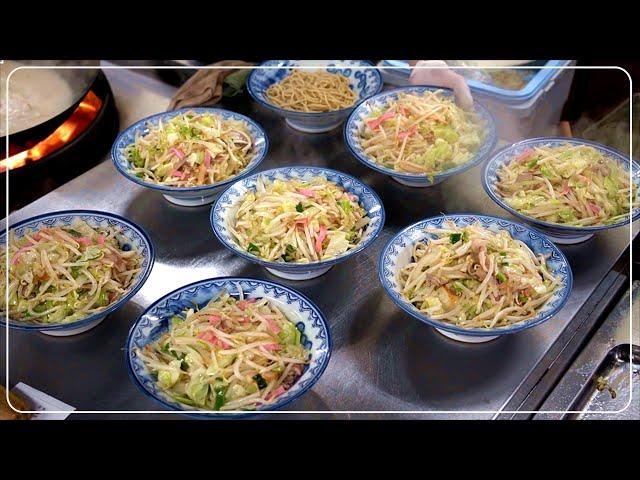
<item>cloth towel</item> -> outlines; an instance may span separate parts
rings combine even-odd
[[[223,88],[223,84],[226,77],[238,69],[232,67],[239,66],[250,66],[254,64],[240,60],[225,60],[214,63],[210,66],[227,66],[231,68],[200,69],[181,86],[172,99],[167,110],[172,110],[185,107],[210,106],[217,104],[222,97]]]

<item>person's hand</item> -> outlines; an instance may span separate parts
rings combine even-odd
[[[411,70],[410,81],[413,85],[429,85],[448,88],[452,89],[460,106],[467,109],[473,107],[473,99],[469,88],[464,77],[449,68],[445,62],[440,60],[422,60],[416,61],[409,61],[410,65],[418,67]]]
[[[558,132],[560,136],[568,137],[572,137],[572,130],[570,122],[565,120],[563,120],[559,122],[558,127]]]

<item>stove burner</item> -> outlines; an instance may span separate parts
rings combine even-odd
[[[96,165],[104,159],[119,129],[118,116],[112,92],[106,77],[101,71],[88,93],[73,113],[55,130],[45,138],[29,140],[22,145],[10,145],[9,158],[5,158],[4,151],[0,157],[0,185],[3,213],[5,212],[6,186],[5,174],[9,176],[9,210],[13,211],[24,206],[58,187]]]
[[[90,126],[100,110],[102,106],[103,102],[93,91],[89,91],[69,118],[64,122],[50,135],[33,146],[18,153],[12,154],[9,158],[0,161],[0,172],[4,172],[8,169],[13,170],[25,166],[30,162],[39,160],[54,152],[67,144],[71,142]],[[9,153],[17,148],[10,144]]]

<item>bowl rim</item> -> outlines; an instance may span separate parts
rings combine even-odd
[[[279,113],[283,116],[296,116],[314,118],[329,117],[346,114],[350,111],[357,107],[360,102],[375,95],[379,94],[383,87],[383,82],[381,73],[374,63],[368,60],[350,60],[362,63],[362,67],[368,66],[373,67],[365,69],[373,71],[377,81],[377,86],[374,93],[361,99],[359,98],[352,106],[327,112],[303,112],[285,109],[272,104],[261,99],[258,94],[253,88],[251,84],[252,79],[260,69],[253,69],[246,81],[247,89],[254,101],[271,110]],[[266,60],[259,64],[260,67],[269,66],[268,63],[282,61],[284,60]],[[358,64],[353,66],[337,67],[335,68],[347,68],[358,67]],[[277,68],[287,68],[285,65]],[[319,69],[324,66],[318,65]]]
[[[214,220],[214,212],[219,209],[225,210],[220,204],[226,193],[232,190],[237,185],[234,183],[219,195],[210,211],[210,224],[217,239],[228,249],[249,261],[280,271],[308,271],[317,270],[340,263],[359,253],[371,245],[382,231],[386,220],[386,215],[383,202],[373,188],[354,176],[332,169],[322,167],[295,165],[275,168],[259,172],[239,181],[255,181],[259,176],[277,173],[283,170],[314,169],[322,173],[327,172],[345,177],[361,187],[372,195],[380,208],[381,220],[378,227],[367,240],[363,241],[354,248],[339,256],[321,261],[306,263],[292,263],[268,261],[247,252],[240,250],[235,242],[228,242],[218,230],[217,224]]]
[[[158,113],[143,118],[130,125],[119,133],[113,143],[111,149],[111,158],[116,170],[129,180],[141,186],[170,194],[204,192],[224,186],[248,175],[255,170],[264,159],[269,151],[270,143],[266,131],[259,123],[247,116],[230,110],[216,107],[186,107]],[[246,122],[256,129],[260,134],[257,139],[264,139],[264,148],[263,152],[251,161],[244,170],[233,176],[225,180],[212,184],[190,187],[181,187],[165,186],[145,181],[131,174],[118,162],[119,152],[118,144],[125,135],[141,127],[145,128],[147,122],[152,121],[158,118],[171,118],[189,111],[216,114],[214,113],[225,114]]]
[[[15,330],[32,331],[60,331],[76,329],[88,324],[100,318],[105,317],[113,312],[122,306],[138,292],[146,282],[153,268],[155,261],[155,248],[148,233],[140,226],[134,222],[114,213],[94,210],[62,210],[38,215],[23,220],[11,225],[9,231],[33,222],[53,217],[88,215],[112,219],[131,227],[139,233],[146,243],[149,250],[149,264],[145,271],[140,273],[136,284],[133,288],[114,303],[105,309],[89,316],[76,321],[63,324],[42,325],[30,324],[19,324],[12,320],[7,321],[7,315],[0,316],[0,322]],[[6,240],[7,235],[3,231],[0,235],[0,240]]]
[[[534,327],[543,323],[550,319],[562,310],[571,295],[573,284],[573,274],[570,263],[560,248],[553,243],[546,235],[523,224],[499,217],[475,213],[458,213],[452,214],[437,215],[423,219],[404,228],[387,241],[380,253],[378,263],[378,277],[388,297],[392,300],[394,304],[413,317],[430,326],[450,332],[464,335],[481,337],[501,335],[514,333]],[[519,322],[510,326],[490,329],[470,328],[463,328],[448,323],[433,319],[418,311],[416,307],[398,299],[391,293],[392,289],[383,274],[383,263],[388,254],[388,250],[393,242],[400,237],[406,234],[409,230],[436,219],[453,219],[461,217],[473,217],[507,223],[514,227],[519,227],[540,237],[550,245],[552,250],[559,255],[561,260],[567,267],[566,293],[562,298],[559,304],[552,310],[541,315],[541,317],[533,321]]]
[[[606,153],[619,163],[625,162],[629,168],[629,173],[632,177],[640,175],[640,165],[617,149],[595,142],[581,138],[554,136],[547,136],[543,137],[535,137],[522,140],[506,146],[495,152],[485,164],[481,176],[482,186],[489,197],[499,206],[513,215],[529,223],[545,228],[557,231],[580,233],[591,233],[619,227],[632,223],[640,217],[640,207],[635,214],[630,214],[628,219],[607,225],[590,226],[582,227],[548,222],[528,216],[512,208],[498,195],[494,191],[488,180],[488,170],[501,157],[511,150],[531,144],[538,144],[547,141],[564,141],[578,145],[588,145]],[[514,160],[512,158],[508,163]]]
[[[449,92],[448,95],[454,95],[453,89],[431,85],[410,85],[383,91],[364,99],[356,104],[344,123],[343,134],[344,141],[350,153],[359,161],[370,168],[384,174],[410,181],[425,180],[431,178],[424,174],[412,173],[396,171],[379,165],[369,158],[359,154],[355,147],[355,139],[349,134],[350,126],[360,111],[360,107],[367,101],[373,101],[385,95],[397,94],[406,90],[419,91],[435,91],[439,90]],[[461,173],[478,165],[487,160],[493,153],[498,142],[498,137],[495,117],[483,103],[474,100],[474,107],[482,112],[483,116],[488,119],[487,132],[487,139],[482,145],[490,145],[486,153],[482,155],[475,155],[473,159],[461,165],[433,175],[433,184],[456,174]]]
[[[292,288],[273,281],[249,277],[237,276],[224,276],[199,280],[177,288],[159,298],[149,305],[132,324],[127,335],[123,351],[128,374],[135,385],[148,397],[171,410],[187,416],[212,420],[250,417],[268,411],[278,410],[296,400],[312,388],[322,376],[330,362],[333,346],[329,322],[320,308],[306,295]],[[276,403],[261,409],[244,413],[206,413],[196,410],[186,410],[180,409],[148,391],[142,384],[133,370],[130,357],[132,338],[137,326],[148,312],[162,302],[183,291],[206,283],[227,282],[234,282],[243,281],[256,282],[285,290],[305,303],[315,312],[326,332],[327,340],[327,354],[326,359],[315,376],[310,379],[309,383],[298,392],[280,404]]]

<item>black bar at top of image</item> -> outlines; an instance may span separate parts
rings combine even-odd
[[[197,6],[190,4],[173,16],[160,7],[148,8],[147,4],[128,3],[126,7],[109,4],[97,10],[52,4],[28,11],[20,4],[5,2],[1,21],[6,39],[0,43],[0,58],[21,59],[76,59],[80,58],[121,60],[161,58],[220,59],[238,58],[253,61],[269,58],[351,58],[401,59],[406,58],[459,59],[503,59],[507,58],[582,59],[596,56],[622,60],[637,57],[640,52],[635,17],[613,4],[602,4],[596,9],[578,9],[569,4],[566,13],[557,1],[551,10],[547,4],[537,4],[528,12],[504,6],[482,4],[474,7],[467,4],[368,4],[341,2],[337,8],[325,3],[309,12],[310,6],[221,4],[199,11]]]

